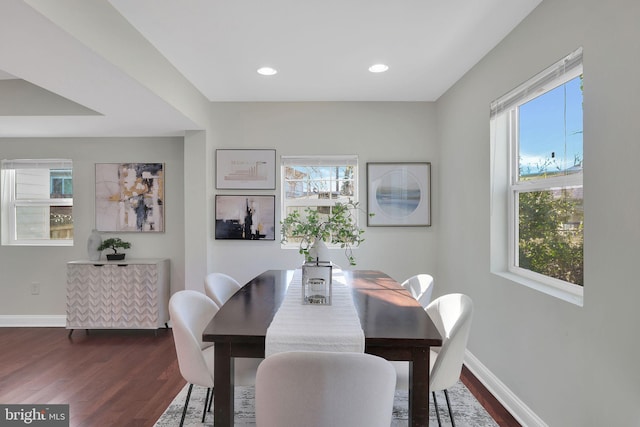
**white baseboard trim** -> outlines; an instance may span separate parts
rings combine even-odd
[[[0,327],[66,327],[66,315],[0,315]]]
[[[485,366],[470,352],[466,349],[465,360],[465,365],[491,393],[516,419],[523,427],[548,427],[546,423],[539,417],[502,382]]]

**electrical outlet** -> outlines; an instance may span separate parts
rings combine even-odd
[[[32,282],[31,285],[31,294],[34,295],[39,295],[40,293],[40,283],[38,282]]]

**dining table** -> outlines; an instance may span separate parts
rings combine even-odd
[[[429,421],[429,389],[430,347],[442,345],[442,337],[423,307],[400,284],[383,272],[375,270],[346,270],[340,270],[351,293],[365,339],[364,351],[391,361],[408,361],[409,369],[408,386],[409,426],[427,426]],[[234,358],[264,358],[267,330],[283,301],[293,277],[294,270],[267,270],[251,280],[233,295],[219,310],[203,331],[203,341],[215,343],[214,374],[214,427],[232,427],[234,422]]]

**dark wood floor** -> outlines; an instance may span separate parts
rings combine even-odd
[[[462,383],[466,386],[497,423],[500,427],[520,427],[521,425],[483,385],[464,365],[461,376]]]
[[[70,427],[124,427],[133,426],[148,427],[153,425],[185,383],[179,372],[172,336],[170,330],[159,330],[156,337],[152,331],[92,331],[87,336],[83,330],[75,331],[70,340],[67,330],[62,328],[0,328],[0,404],[70,404]],[[519,425],[468,370],[464,369],[462,377],[464,383],[485,407],[500,426],[510,427]]]
[[[157,337],[150,331],[93,331],[87,336],[83,330],[75,331],[71,339],[67,339],[68,331],[62,328],[0,328],[0,403],[59,404],[70,404],[70,426],[79,427],[136,426],[152,426],[185,383],[179,372],[172,336],[169,330],[160,330]]]

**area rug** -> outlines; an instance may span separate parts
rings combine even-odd
[[[454,414],[456,427],[488,427],[497,426],[497,424],[463,384],[459,382],[449,390],[449,395]],[[254,387],[241,386],[235,388],[235,426],[255,426],[254,403]],[[206,391],[203,387],[194,386],[191,396],[189,406],[184,425],[188,427],[208,427],[213,426],[213,413],[207,413],[204,423],[201,423],[202,412]],[[181,417],[188,386],[185,386],[157,421],[154,427],[178,427]],[[391,427],[408,426],[408,408],[407,391],[401,389],[396,391]],[[451,425],[446,405],[446,401],[442,392],[436,393],[442,425],[447,426]],[[430,405],[430,425],[438,426],[432,399]]]

